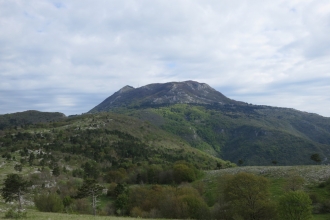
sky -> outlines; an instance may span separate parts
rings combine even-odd
[[[324,0],[140,0],[64,0],[0,0],[0,114],[32,110],[52,112],[61,112],[68,115],[85,113],[124,86],[140,87],[152,83],[160,83],[191,80],[206,83],[229,98],[253,104],[291,108],[330,117],[330,0]]]

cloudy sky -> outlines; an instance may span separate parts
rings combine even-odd
[[[94,0],[0,0],[0,114],[10,113],[32,109],[43,111],[59,111],[68,115],[86,112],[125,85],[137,87],[152,83],[193,80],[206,83],[230,98],[250,103],[293,108],[330,117],[330,0],[324,0],[201,0]]]

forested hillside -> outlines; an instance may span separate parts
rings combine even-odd
[[[63,119],[67,117],[62,113],[56,112],[43,112],[32,110],[27,111],[9,114],[0,115],[0,130],[3,130],[7,128],[14,127],[19,127],[23,126],[37,123],[41,123],[57,121],[58,121]]]
[[[95,115],[86,115],[68,118],[58,122],[42,123],[31,125],[27,125],[23,128],[4,130],[0,139],[1,153],[7,155],[18,150],[26,149],[30,150],[40,150],[46,152],[55,152],[62,153],[69,156],[83,156],[98,163],[102,166],[115,167],[128,166],[132,164],[142,163],[159,164],[170,164],[179,160],[184,160],[192,163],[201,168],[208,169],[216,168],[217,163],[226,163],[221,160],[190,147],[188,143],[180,138],[166,132],[147,122],[142,121],[127,116],[110,113],[103,113]]]
[[[175,104],[176,105],[127,109],[122,108],[115,111],[139,118],[147,121],[171,133],[178,135],[184,139],[194,147],[215,156],[237,163],[240,161],[245,165],[268,165],[275,164],[282,165],[305,164],[315,164],[309,157],[315,153],[320,154],[323,162],[327,162],[329,155],[328,149],[330,145],[330,119],[313,114],[301,112],[291,109],[277,108],[265,106],[245,105],[236,106],[228,105],[217,105]]]
[[[276,164],[280,165],[311,164],[316,163],[310,159],[312,154],[319,154],[322,163],[328,163],[330,142],[330,118],[286,108],[282,108],[249,104],[229,99],[222,94],[206,84],[192,81],[152,84],[137,88],[127,86],[117,92],[92,109],[89,113],[106,112],[110,111],[135,117],[149,122],[168,132],[179,136],[186,141],[193,147],[201,150],[211,155],[243,165],[267,165]]]
[[[202,170],[217,169],[222,169],[235,166],[235,164],[220,159],[193,148],[184,140],[149,123],[132,117],[110,113],[100,113],[70,117],[57,122],[39,123],[13,127],[3,130],[0,134],[0,174],[2,199],[7,202],[19,202],[19,210],[3,208],[4,204],[0,205],[2,210],[7,210],[6,215],[16,218],[25,213],[20,209],[28,204],[34,204],[39,211],[77,213],[83,214],[100,213],[107,215],[130,215],[132,207],[128,207],[129,202],[133,206],[133,200],[128,201],[128,196],[133,197],[129,185],[160,184],[164,185],[164,195],[185,195],[191,192],[202,201],[196,190],[190,187],[182,190],[176,189],[175,185],[192,182],[204,176]],[[143,196],[136,187],[135,195],[139,198]],[[90,190],[94,190],[95,197],[91,197]],[[15,186],[21,187],[18,195]],[[90,199],[94,201],[94,205],[90,207]],[[154,196],[155,201],[161,198]],[[99,205],[98,201],[102,201],[103,205]]]

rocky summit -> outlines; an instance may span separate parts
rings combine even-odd
[[[168,104],[239,104],[239,102],[230,99],[206,84],[193,81],[185,81],[183,82],[179,82],[159,83],[151,84],[137,88],[130,86],[126,86],[121,89],[106,99],[101,103],[88,112],[93,113],[107,111],[120,107],[128,107],[153,106]]]

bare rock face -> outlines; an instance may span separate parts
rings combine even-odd
[[[216,104],[237,104],[237,102],[228,98],[205,83],[201,83],[193,81],[187,81],[183,82],[175,82],[150,84],[139,88],[134,88],[130,86],[126,86],[121,89],[106,99],[101,103],[88,112],[91,113],[109,111],[114,108],[123,107],[153,106],[165,104]]]

